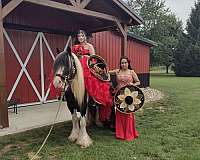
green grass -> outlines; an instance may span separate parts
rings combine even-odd
[[[200,78],[184,77],[176,77],[172,74],[167,75],[165,74],[153,74],[151,77],[151,87],[156,88],[164,92],[165,96],[162,100],[155,102],[149,103],[145,105],[143,114],[139,113],[136,113],[136,124],[139,134],[139,138],[133,141],[129,142],[118,140],[116,140],[113,133],[107,129],[89,128],[89,132],[94,142],[92,146],[86,149],[81,149],[78,145],[68,142],[67,137],[71,129],[71,123],[63,123],[56,125],[45,146],[39,156],[44,160],[52,159],[53,160],[135,160],[133,159],[142,160],[200,160],[200,97],[199,99],[200,91]],[[22,133],[8,136],[0,137],[0,160],[19,160],[28,159],[28,154],[37,151],[43,140],[48,133],[49,127],[45,127]]]

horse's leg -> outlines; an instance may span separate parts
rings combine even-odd
[[[71,132],[68,138],[69,141],[73,142],[77,140],[79,133],[79,120],[77,116],[77,112],[75,110],[74,113],[72,115],[72,123],[73,127]]]
[[[96,103],[96,111],[95,118],[95,122],[98,128],[99,127],[103,127],[103,125],[101,121],[100,120],[100,115],[99,108],[100,110],[100,105]]]
[[[88,119],[87,124],[89,120],[89,123],[94,123],[98,126],[96,127],[101,127],[104,125],[100,122],[99,115],[99,109],[100,105],[96,102],[94,100],[92,97],[89,97],[88,106],[89,110],[88,108],[88,117],[89,115]]]
[[[86,111],[86,124],[87,126],[91,126],[92,122],[91,117],[92,119],[91,115],[92,116],[90,111],[89,108],[89,106]]]
[[[74,107],[78,105],[77,104],[75,100],[74,96],[70,88],[69,90],[65,92],[65,99],[66,97],[68,107],[72,115],[72,127],[73,127],[71,132],[68,138],[69,140],[69,141],[73,142],[76,141],[77,137],[78,139],[79,131],[79,120],[77,116],[77,112],[75,108],[77,107]]]
[[[86,148],[90,146],[92,144],[92,140],[88,134],[86,130],[86,120],[85,116],[81,116],[80,123],[80,129],[78,138],[76,142],[77,144],[81,145],[82,148]]]
[[[81,114],[80,125],[80,129],[77,141],[75,142],[80,145],[81,145],[82,148],[86,148],[90,146],[92,144],[92,140],[88,134],[86,128],[86,119],[85,114],[86,116],[87,102],[87,96],[85,93],[84,102],[84,103],[82,107],[81,108]]]
[[[88,106],[86,112],[86,122],[87,126],[89,126],[93,124],[94,122],[95,124],[95,116],[96,112],[95,103],[93,99],[89,96],[88,99]]]

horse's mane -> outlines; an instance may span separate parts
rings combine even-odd
[[[84,79],[83,74],[83,70],[81,64],[79,60],[75,54],[71,53],[71,49],[68,48],[67,51],[64,51],[59,54],[56,58],[54,62],[53,71],[54,75],[57,73],[61,66],[63,69],[63,75],[68,75],[71,71],[72,73],[73,65],[72,67],[73,63],[72,62],[74,58],[74,60],[76,69],[76,73],[74,78],[72,79],[71,86],[72,91],[80,107],[81,106],[83,105],[85,90]]]
[[[74,58],[77,72],[73,80],[71,85],[72,87],[72,91],[74,94],[74,95],[78,102],[79,106],[82,106],[83,105],[85,90],[84,78],[83,74],[83,70],[80,62],[76,55],[72,53],[72,55]]]

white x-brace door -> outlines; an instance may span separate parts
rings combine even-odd
[[[45,44],[49,52],[52,59],[55,60],[55,57],[45,36],[42,32],[38,32],[36,37],[30,50],[24,62],[24,64],[22,61],[19,55],[20,55],[13,44],[8,34],[4,28],[3,31],[4,35],[10,46],[17,60],[21,67],[21,71],[19,73],[11,90],[8,95],[7,100],[11,100],[16,89],[18,85],[23,74],[23,72],[26,76],[33,89],[37,96],[39,100],[39,103],[43,103],[47,102],[48,95],[49,95],[50,90],[48,87],[48,89],[45,93],[45,88],[44,69],[44,57],[43,48],[43,44]],[[41,94],[38,90],[35,84],[27,70],[26,67],[32,55],[37,43],[39,43],[40,51],[40,66],[41,90]],[[70,36],[67,41],[65,46],[63,50],[66,50],[68,46],[71,42],[71,36]],[[24,105],[29,105],[27,104],[21,104]],[[29,103],[32,104],[34,103]],[[36,103],[38,103],[37,101]]]

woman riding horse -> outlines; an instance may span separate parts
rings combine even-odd
[[[79,33],[79,38],[80,44],[73,47],[73,53],[74,51],[78,56],[71,52],[70,48],[63,52],[59,54],[56,58],[54,62],[53,71],[53,87],[61,89],[59,90],[64,90],[64,99],[67,101],[68,107],[72,115],[72,121],[73,127],[70,136],[67,138],[71,141],[74,141],[82,147],[87,147],[92,144],[92,140],[87,133],[86,128],[86,111],[88,104],[88,97],[91,96],[94,100],[98,102],[104,107],[108,107],[107,110],[110,110],[105,114],[105,118],[110,117],[112,102],[112,98],[109,91],[110,85],[108,82],[104,82],[99,79],[92,74],[89,69],[87,64],[88,60],[88,55],[90,50],[89,45],[86,41],[87,40],[81,41],[81,33]],[[79,128],[79,122],[76,111],[81,113],[80,124]],[[80,52],[75,52],[78,50],[83,50]],[[77,58],[80,57],[80,59]]]
[[[83,70],[84,77],[85,83],[85,87],[90,97],[96,102],[97,102],[97,106],[100,106],[100,108],[97,108],[97,113],[96,115],[100,114],[98,118],[98,115],[95,120],[98,122],[99,118],[101,122],[104,122],[109,121],[111,112],[112,102],[112,97],[110,93],[110,83],[107,81],[103,81],[98,78],[93,74],[91,72],[88,66],[88,59],[90,55],[94,55],[95,53],[95,51],[93,45],[87,42],[86,32],[82,30],[77,31],[76,43],[77,44],[72,47],[72,52],[76,54],[78,56],[82,66]],[[99,109],[99,113],[98,111]]]

